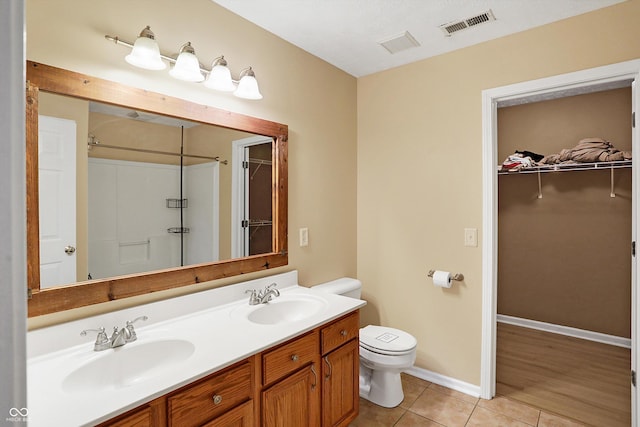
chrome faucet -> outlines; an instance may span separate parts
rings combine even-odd
[[[107,337],[104,326],[97,329],[89,329],[81,331],[80,336],[86,336],[87,332],[97,332],[97,336],[94,345],[94,351],[102,351],[111,348],[119,347],[136,340],[137,336],[134,328],[133,323],[140,320],[144,321],[148,320],[148,316],[142,316],[131,321],[127,321],[125,327],[118,329],[118,327],[114,327],[111,337]]]
[[[277,283],[272,283],[260,291],[254,290],[246,290],[245,293],[250,293],[249,305],[255,305],[268,303],[274,297],[280,296],[280,292],[276,289]]]
[[[277,284],[276,283],[272,283],[263,290],[258,296],[262,304],[269,302],[274,297],[278,297],[280,296],[280,292],[276,288]]]

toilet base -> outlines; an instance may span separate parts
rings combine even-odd
[[[360,370],[360,397],[361,397],[377,405],[388,408],[392,408],[397,406],[403,401],[404,397],[402,386],[400,371],[395,371],[372,370],[361,365]]]

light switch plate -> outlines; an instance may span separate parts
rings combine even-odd
[[[477,238],[477,229],[475,228],[465,228],[464,231],[464,246],[471,247],[477,247],[478,243]]]
[[[302,247],[308,246],[308,228],[304,227],[299,229],[299,246]]]

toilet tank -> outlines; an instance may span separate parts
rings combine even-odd
[[[345,277],[336,280],[313,286],[310,288],[323,292],[337,294],[353,298],[360,299],[361,295],[361,291],[362,283],[357,279]]]

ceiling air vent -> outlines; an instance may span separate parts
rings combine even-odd
[[[397,35],[385,40],[379,42],[389,53],[394,54],[401,51],[415,47],[421,46],[420,44],[407,30],[404,33]]]
[[[492,11],[488,9],[488,11],[478,15],[458,21],[451,22],[438,26],[444,32],[446,36],[450,36],[454,33],[483,23],[491,21],[495,21],[495,17]]]

